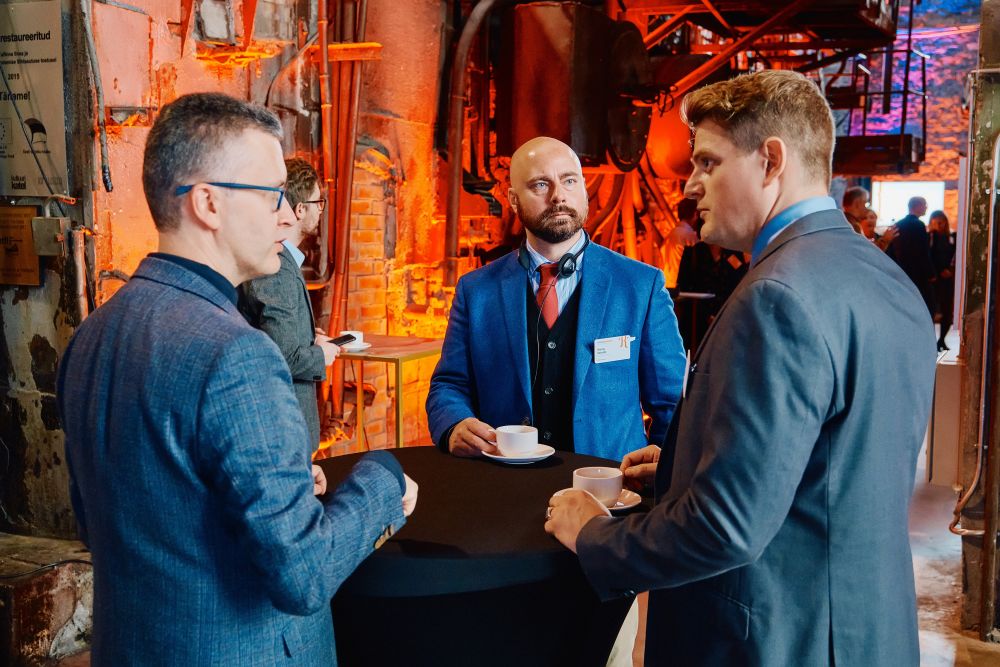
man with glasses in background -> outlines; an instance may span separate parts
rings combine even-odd
[[[330,600],[339,586],[374,548],[403,524],[416,503],[416,487],[389,452],[369,452],[331,494],[315,498],[307,429],[293,392],[288,367],[274,343],[239,316],[235,285],[278,271],[285,223],[294,214],[284,200],[285,174],[278,117],[266,110],[220,94],[185,95],[163,107],[149,134],[144,153],[142,184],[158,235],[159,251],[144,258],[126,285],[81,324],[60,360],[57,394],[70,476],[70,493],[82,540],[93,553],[94,580],[92,658],[93,665],[336,665]]]
[[[305,255],[299,248],[307,238],[317,235],[325,203],[320,191],[318,174],[309,162],[301,158],[285,159],[287,173],[285,196],[294,216],[287,216],[278,223],[284,237],[279,255],[280,267],[277,273],[260,277],[243,284],[239,289],[239,309],[250,324],[266,333],[278,346],[290,369],[295,393],[308,427],[312,451],[319,447],[320,431],[316,387],[325,377],[327,367],[332,364],[339,352],[339,347],[329,341],[328,337],[316,331],[309,296],[301,270]],[[314,471],[320,480],[322,474],[317,467]]]

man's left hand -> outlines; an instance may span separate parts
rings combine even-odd
[[[596,516],[610,516],[608,509],[589,493],[579,490],[569,490],[564,493],[550,498],[546,522],[544,526],[545,531],[553,535],[566,547],[574,553],[577,552],[576,544],[577,538],[584,525]]]
[[[312,465],[312,470],[314,485],[314,495],[317,496],[323,495],[326,491],[327,487],[327,481],[324,473],[321,467],[317,465]]]

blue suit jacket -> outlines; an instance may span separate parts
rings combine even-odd
[[[656,471],[658,503],[648,515],[587,522],[576,542],[584,571],[602,598],[639,590],[650,590],[646,651],[647,665],[787,666],[856,665],[894,667],[918,664],[916,609],[907,523],[917,455],[927,426],[936,358],[931,320],[913,284],[891,260],[849,226],[840,212],[820,212],[799,219],[780,233],[763,252],[715,320],[693,362],[685,398],[678,409]]]
[[[336,663],[329,603],[336,589],[369,552],[386,527],[403,524],[400,485],[393,473],[377,462],[361,460],[347,481],[323,502],[313,496],[306,426],[291,388],[289,371],[277,347],[266,335],[247,324],[230,301],[204,278],[166,259],[146,258],[127,285],[79,327],[59,365],[58,399],[65,432],[73,502],[82,538],[92,551],[95,581],[92,655],[93,665],[327,665]]]
[[[575,452],[616,459],[652,441],[661,443],[679,397],[685,359],[670,298],[661,271],[591,243],[586,250],[581,271],[579,312],[573,384],[573,427]],[[434,372],[426,404],[431,435],[436,443],[451,426],[472,415],[494,427],[531,422],[532,410],[527,325],[527,274],[514,252],[461,278],[457,287],[440,360]],[[594,364],[594,339],[632,335],[631,359]],[[642,418],[643,409],[653,419],[647,436]]]

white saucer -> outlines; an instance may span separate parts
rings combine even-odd
[[[352,345],[348,344],[341,347],[342,350],[349,353],[358,352],[366,350],[371,347],[372,344],[369,342],[365,342],[358,345]]]
[[[637,493],[627,489],[622,489],[618,499],[614,505],[607,508],[612,512],[624,511],[635,507],[640,504],[642,500],[641,496]],[[569,488],[558,491],[552,495],[559,496],[573,489]]]
[[[483,456],[505,463],[519,465],[528,464],[540,461],[552,455],[556,451],[553,447],[546,445],[541,445],[535,450],[527,454],[513,457],[508,457],[501,454],[492,454],[483,452]]]

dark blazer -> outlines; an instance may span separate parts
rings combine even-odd
[[[617,460],[650,442],[661,442],[678,399],[685,360],[672,306],[661,271],[591,243],[583,256],[573,382],[573,430],[575,451]],[[439,442],[446,430],[466,417],[474,416],[493,426],[527,423],[532,419],[531,382],[527,328],[527,275],[515,251],[461,278],[456,289],[440,361],[434,371],[426,404],[430,431],[434,442]],[[630,359],[594,364],[594,339],[626,335],[633,336]],[[651,418],[648,436],[643,421],[643,409]]]
[[[60,363],[57,396],[65,433],[72,499],[82,538],[92,551],[94,570],[92,661],[95,666],[162,665],[330,665],[336,663],[330,608],[332,595],[388,527],[403,525],[400,483],[395,474],[376,461],[361,460],[346,481],[322,501],[314,497],[305,425],[292,392],[288,369],[273,341],[248,325],[228,298],[201,276],[165,259],[145,258],[128,284],[80,325]]]
[[[601,598],[609,598],[628,591],[651,590],[646,641],[647,665],[789,666],[852,665],[896,667],[918,664],[916,606],[907,524],[917,456],[927,424],[935,369],[935,345],[929,315],[913,285],[891,260],[863,237],[853,232],[840,212],[825,211],[803,217],[782,231],[763,252],[717,317],[693,362],[686,392],[672,424],[657,470],[657,504],[648,515],[591,520],[576,540],[581,565]]]
[[[931,282],[936,274],[930,251],[930,239],[925,225],[917,216],[909,214],[896,223],[899,233],[887,250],[888,255],[893,259],[916,286],[930,311],[934,313],[934,302]]]
[[[239,308],[250,324],[266,333],[278,345],[291,373],[295,394],[309,430],[311,451],[319,447],[320,429],[317,404],[316,383],[325,379],[326,368],[323,353],[320,347],[314,344],[315,336],[314,319],[307,289],[300,269],[287,249],[282,248],[279,255],[281,262],[277,273],[250,281],[240,286]]]

